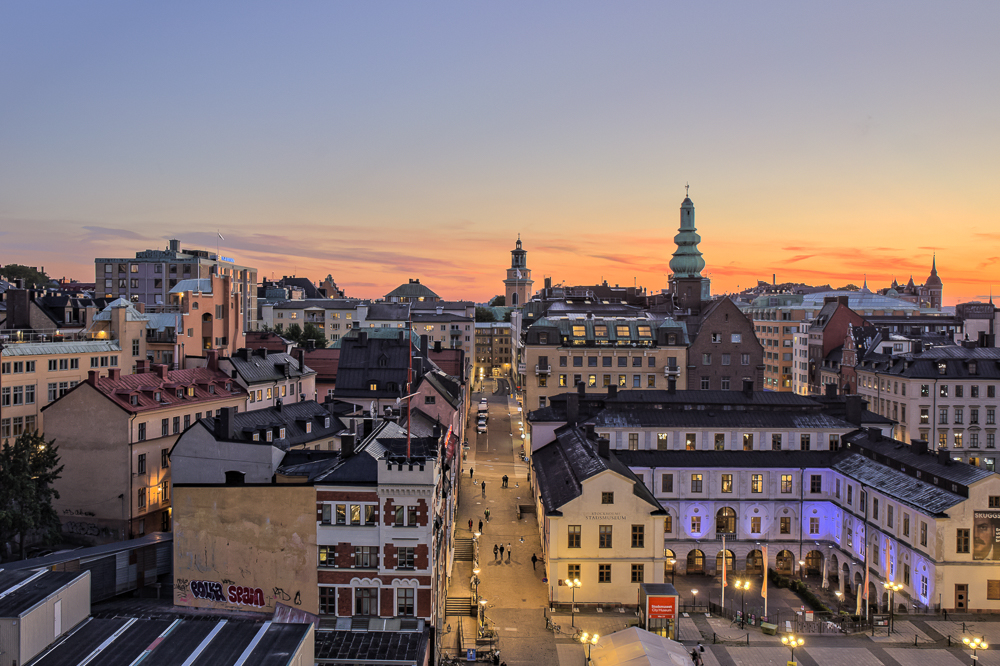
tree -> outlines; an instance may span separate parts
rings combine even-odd
[[[284,337],[297,344],[301,341],[303,333],[302,328],[296,323],[294,323],[289,325],[289,326],[283,337]]]
[[[60,531],[60,521],[51,501],[60,495],[51,485],[59,478],[63,469],[54,440],[47,442],[39,432],[31,432],[19,435],[12,444],[5,439],[0,447],[0,548],[3,552],[14,537],[18,537],[20,558],[24,559],[27,537],[32,533],[39,534],[44,542],[57,541]]]
[[[492,310],[486,307],[477,306],[475,312],[475,322],[495,322],[496,318]]]
[[[0,274],[6,276],[8,280],[12,282],[17,279],[23,278],[25,282],[25,287],[41,287],[48,286],[50,279],[45,273],[34,268],[18,264],[9,264],[0,268]]]
[[[327,337],[321,329],[312,323],[306,323],[306,324],[299,343],[304,344],[306,340],[313,340],[315,348],[321,349],[326,347],[328,343]]]
[[[489,304],[491,307],[504,306],[506,305],[505,295],[496,295],[493,299]]]

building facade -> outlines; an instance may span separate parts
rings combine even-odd
[[[512,374],[514,359],[514,347],[510,322],[475,322],[475,360],[474,375],[479,380],[492,377],[508,377]]]
[[[521,307],[531,298],[533,291],[533,281],[531,277],[531,270],[527,268],[526,257],[526,252],[523,247],[519,234],[515,248],[511,253],[511,267],[507,269],[507,276],[504,281],[505,291],[505,304],[509,307]]]

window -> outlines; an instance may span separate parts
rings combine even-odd
[[[721,475],[721,493],[733,493],[733,475],[729,473],[725,473]]]
[[[939,424],[945,425],[948,424],[948,407],[943,407],[939,409]]]
[[[712,357],[711,353],[704,353],[702,356],[702,365],[706,366],[710,366],[712,362]]]
[[[568,525],[568,548],[581,548],[581,525]]]
[[[414,559],[415,549],[412,547],[399,547],[397,550],[397,569],[414,569]]]
[[[560,374],[559,377],[559,386],[562,387],[566,387],[567,385],[567,375],[565,374]]]
[[[949,395],[949,389],[948,385],[943,385],[943,384],[939,386],[939,396],[946,399]]]
[[[761,534],[761,519],[758,515],[754,517],[751,517],[751,530],[750,530],[752,534]]]
[[[567,580],[579,580],[581,573],[581,564],[567,564]]]
[[[792,476],[789,474],[782,474],[780,479],[781,483],[781,493],[792,493]]]
[[[800,435],[800,449],[804,451],[810,450],[811,446],[811,434],[805,433]]]
[[[644,548],[644,525],[632,525],[631,536],[631,548]]]
[[[812,474],[810,480],[810,492],[815,494],[818,493],[822,493],[822,476],[817,474]]]
[[[921,596],[927,597],[928,592],[928,580],[927,576],[921,576],[921,585],[920,590]]]
[[[691,493],[701,493],[703,480],[702,474],[691,474]]]
[[[599,572],[598,583],[611,583],[611,564],[599,564]]]
[[[967,528],[959,528],[956,532],[956,552],[960,554],[966,554],[970,552],[970,530]]]
[[[744,433],[743,438],[743,451],[752,451],[754,447],[753,445],[754,437],[753,433]]]
[[[599,525],[599,548],[612,548],[612,525]]]
[[[146,454],[139,454],[137,458],[137,474],[146,474]]]
[[[886,519],[887,527],[892,528],[894,525],[894,510],[892,505],[887,505]]]
[[[772,433],[772,450],[778,451],[782,449],[782,433]]]
[[[779,523],[779,530],[780,534],[791,534],[791,517],[781,517]]]
[[[138,426],[138,433],[137,437],[138,441],[146,441],[146,423],[139,423]]]
[[[996,421],[995,416],[995,408],[986,408],[986,425],[995,425]]]
[[[715,445],[714,447],[716,451],[720,451],[725,450],[725,433],[716,433],[714,438],[715,440]]]
[[[640,583],[644,582],[644,564],[631,564],[631,583]]]
[[[394,526],[405,526],[405,507],[401,506],[396,506],[395,509],[394,522]]]
[[[809,522],[809,535],[818,535],[820,531],[820,522],[818,517],[810,517]]]
[[[146,488],[142,487],[137,490],[137,505],[140,509],[146,507]]]
[[[614,504],[614,492],[602,492],[602,504]]]
[[[169,481],[164,480],[160,484],[160,499],[161,503],[169,501]]]
[[[673,473],[663,473],[661,479],[661,493],[673,493]]]
[[[730,337],[731,337],[731,343],[741,343],[741,334],[739,333],[732,333]]]
[[[929,397],[929,385],[923,384],[925,385],[921,385],[920,392],[920,396],[923,397]]]
[[[751,493],[763,493],[763,480],[761,474],[753,474],[751,478]]]
[[[746,353],[745,353],[741,355],[741,364],[744,366],[749,366],[750,364],[750,354]]]
[[[920,424],[929,424],[929,408],[925,407],[920,407]]]
[[[672,533],[672,517],[668,513],[664,519],[664,529],[665,533]]]
[[[639,433],[628,433],[628,449],[633,451],[638,449],[638,445]]]
[[[903,513],[903,521],[902,525],[903,529],[903,535],[908,538],[910,534],[910,517],[908,513]]]
[[[987,600],[1000,600],[1000,580],[987,580]]]
[[[691,534],[700,534],[702,530],[701,529],[701,516],[691,516]]]
[[[921,520],[920,527],[920,545],[926,548],[927,544],[927,523],[922,521]]]

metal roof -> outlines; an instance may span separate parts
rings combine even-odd
[[[84,571],[61,572],[21,570],[7,571],[0,568],[0,618],[18,618],[30,611],[40,602],[89,573]]]
[[[2,350],[2,356],[33,356],[63,354],[87,354],[121,352],[119,341],[108,341],[82,341],[35,343],[7,343]]]
[[[640,409],[623,411],[606,409],[588,421],[598,428],[687,428],[764,429],[805,430],[810,429],[851,431],[856,429],[855,425],[825,414],[795,411],[752,410],[748,411],[722,410],[708,410]]]
[[[173,294],[189,292],[199,292],[205,294],[209,294],[213,293],[212,278],[192,278],[190,279],[182,279],[171,289],[169,293]]]
[[[932,515],[944,515],[946,510],[966,500],[966,498],[930,484],[871,460],[861,455],[852,453],[834,463],[833,469],[909,506]]]

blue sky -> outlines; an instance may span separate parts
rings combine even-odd
[[[684,183],[690,182],[706,260],[717,291],[772,278],[832,283],[924,279],[935,250],[948,302],[985,296],[996,277],[1000,235],[997,213],[999,6],[995,3],[672,3],[622,2],[389,3],[331,2],[263,3],[2,2],[0,11],[0,261],[44,265],[51,274],[93,279],[93,256],[127,256],[177,236],[187,246],[214,248],[217,228],[227,253],[267,274],[332,275],[353,296],[377,296],[415,276],[445,296],[484,299],[498,291],[516,234],[521,232],[535,278],[664,286]]]

